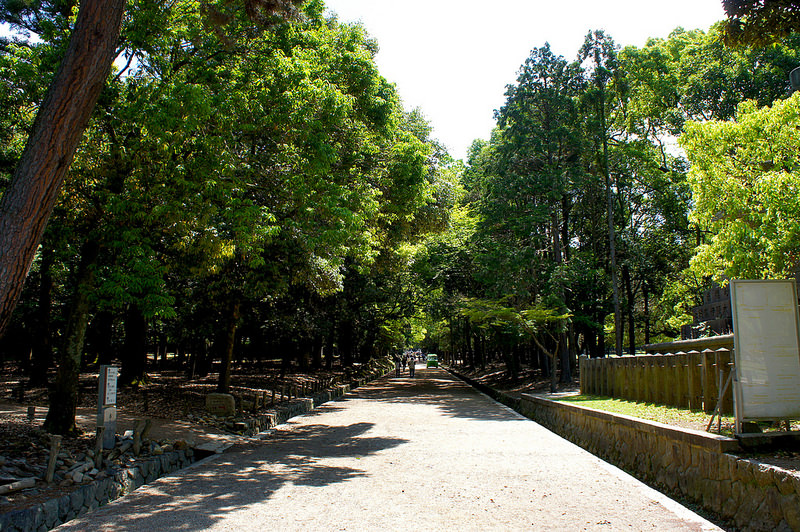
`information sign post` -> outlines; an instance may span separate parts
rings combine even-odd
[[[800,329],[798,325],[797,287],[794,280],[765,280],[757,281],[731,280],[731,287],[734,333],[735,379],[734,383],[736,424],[736,431],[741,432],[743,423],[747,421],[800,419]]]
[[[103,365],[100,369],[98,388],[98,400],[97,423],[98,428],[103,427],[103,449],[109,449],[113,448],[115,444],[117,411],[116,410],[116,402],[117,382],[119,371],[119,367]]]

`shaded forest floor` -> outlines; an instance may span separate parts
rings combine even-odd
[[[50,436],[42,430],[42,421],[49,407],[49,390],[45,387],[30,387],[24,370],[14,362],[0,363],[0,485],[32,475],[43,479],[50,448]],[[191,426],[193,431],[235,435],[231,419],[219,418],[206,413],[205,396],[217,389],[218,373],[191,380],[177,370],[149,371],[146,383],[138,386],[119,387],[117,391],[117,410],[128,418],[147,419],[180,420],[182,426]],[[235,368],[231,380],[231,392],[237,399],[237,419],[264,411],[289,398],[312,393],[334,384],[347,382],[360,376],[358,366],[346,370],[336,367],[332,370],[323,369],[305,372],[295,370],[282,374],[279,361],[271,363]],[[0,496],[0,513],[10,512],[70,492],[79,486],[63,480],[49,485],[40,480],[34,488]],[[79,423],[77,434],[62,439],[61,452],[68,462],[84,460],[95,444],[95,428]],[[98,375],[96,371],[81,373],[79,411],[96,412],[98,399]],[[35,419],[28,419],[29,406],[35,408]],[[252,403],[256,395],[260,398],[258,408]],[[49,381],[53,383],[54,375],[49,375]]]

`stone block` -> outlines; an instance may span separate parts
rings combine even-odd
[[[44,524],[50,529],[56,527],[55,523],[59,520],[59,499],[49,499],[42,504],[42,508],[44,513]]]
[[[235,406],[235,400],[233,394],[215,393],[211,393],[206,396],[206,410],[210,413],[221,417],[225,417],[234,415],[236,411]]]
[[[712,479],[719,479],[719,460],[718,455],[703,451],[701,455],[703,464],[702,472],[705,478]]]
[[[774,486],[770,486],[765,490],[764,501],[765,509],[771,517],[773,523],[778,523],[783,520],[783,510],[781,506],[782,498],[777,490]]]
[[[738,500],[732,497],[724,501],[723,505],[721,509],[720,514],[723,519],[730,520],[734,517],[738,508]]]
[[[664,484],[671,490],[675,490],[678,485],[678,477],[675,466],[671,465],[666,468],[664,476]]]
[[[753,473],[754,479],[757,485],[762,488],[766,488],[774,486],[775,482],[773,472],[774,468],[766,464],[756,464],[753,468]]]
[[[738,505],[733,518],[735,524],[739,527],[749,529],[750,521],[755,517],[754,515],[762,501],[758,498],[754,498],[748,495],[750,490],[745,490],[743,496],[737,500]]]
[[[64,495],[58,499],[58,514],[59,518],[62,522],[66,521],[71,509],[71,499],[68,494]]]
[[[736,465],[737,458],[735,456],[724,453],[719,456],[719,479],[722,480],[732,481],[735,477]]]
[[[763,500],[761,505],[760,505],[752,516],[746,527],[749,530],[774,530],[779,522],[773,521],[767,500]]]
[[[691,488],[690,481],[692,475],[691,468],[687,468],[685,472],[678,476],[678,486],[681,493],[691,496],[692,494]]]
[[[781,495],[796,495],[794,483],[791,478],[792,475],[786,471],[778,470],[774,471],[775,480],[775,484]]]
[[[754,482],[753,469],[752,465],[749,460],[738,460],[737,465],[736,480],[744,484],[750,484]]]
[[[97,490],[97,483],[91,482],[82,488],[84,495],[84,504],[88,506],[93,502],[96,502]]]
[[[784,497],[782,506],[783,510],[783,516],[786,523],[790,526],[792,530],[800,530],[800,506],[796,497]]]
[[[719,500],[721,505],[718,511],[721,512],[723,505],[727,504],[731,497],[733,491],[731,482],[728,480],[720,480],[718,485],[719,491]]]
[[[703,479],[698,482],[701,491],[703,506],[717,513],[721,509],[722,501],[720,490],[719,482],[711,480]]]
[[[82,489],[77,489],[70,494],[70,506],[75,509],[81,508],[84,503],[84,493]]]

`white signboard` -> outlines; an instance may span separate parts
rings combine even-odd
[[[798,331],[798,300],[795,280],[772,280],[754,281],[732,280],[731,285],[731,297],[734,330],[735,382],[735,406],[738,431],[742,421],[759,420],[800,419],[800,335]]]
[[[102,366],[100,378],[101,378],[101,406],[106,405],[116,405],[117,384],[119,368],[112,366]]]

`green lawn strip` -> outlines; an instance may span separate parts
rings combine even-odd
[[[553,399],[557,401],[575,404],[598,410],[626,415],[660,423],[698,430],[705,430],[711,417],[709,414],[673,407],[648,403],[642,403],[591,395],[577,395]],[[733,416],[722,416],[723,434],[730,432],[734,422]],[[718,422],[715,418],[712,430],[716,428]]]

